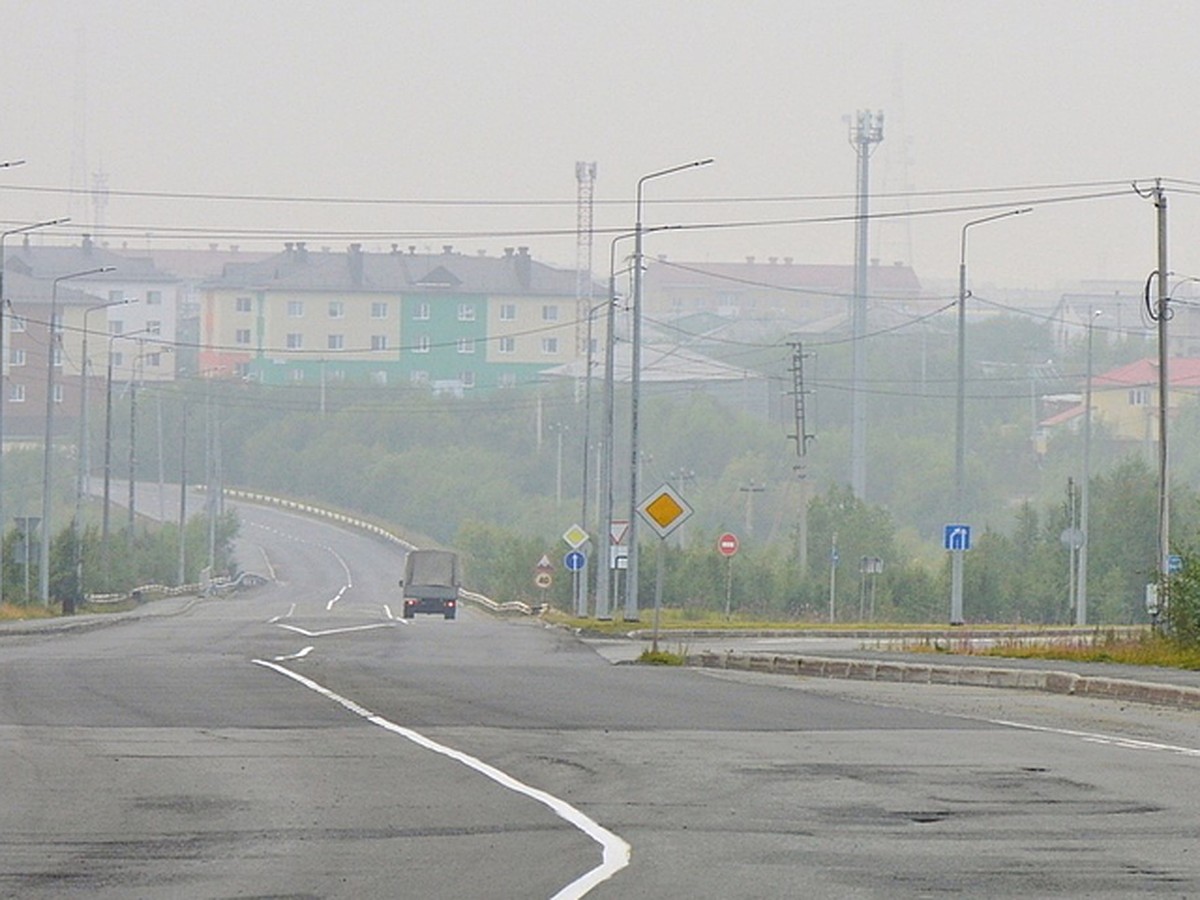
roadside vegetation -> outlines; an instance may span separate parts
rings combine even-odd
[[[950,515],[954,406],[955,340],[950,318],[881,335],[872,358],[872,384],[891,386],[868,396],[867,500],[849,491],[849,346],[833,341],[811,363],[807,454],[798,456],[790,402],[792,352],[787,335],[750,344],[703,344],[700,349],[767,378],[764,396],[648,384],[643,396],[641,482],[647,491],[669,482],[689,502],[695,514],[664,542],[643,529],[639,592],[644,610],[652,597],[660,553],[666,614],[697,627],[889,623],[904,627],[947,620],[951,569],[940,539]],[[587,544],[589,582],[609,541],[598,523],[595,477],[601,403],[585,404],[578,384],[541,382],[457,397],[437,394],[426,385],[288,385],[181,379],[177,384],[146,384],[136,429],[129,429],[127,404],[114,406],[112,458],[128,458],[127,434],[166,436],[136,447],[140,470],[195,481],[210,468],[213,441],[200,432],[219,433],[223,483],[330,505],[419,534],[463,554],[467,583],[495,599],[571,610],[574,584],[563,563],[565,530],[580,523],[600,539]],[[1077,510],[1082,438],[1067,429],[1035,447],[1031,437],[1040,411],[1030,398],[1078,390],[1083,343],[1062,349],[1043,320],[999,315],[972,325],[972,356],[978,360],[968,413],[967,520],[974,537],[965,565],[964,610],[970,626],[1073,623],[1071,555],[1062,539]],[[1155,570],[1156,477],[1147,445],[1120,443],[1097,424],[1093,439],[1088,622],[1105,626],[1150,623],[1143,597]],[[94,562],[97,508],[87,510],[85,591],[126,590],[139,582],[177,579],[174,525],[116,528],[107,569]],[[1172,534],[1181,548],[1200,541],[1200,456],[1179,454],[1172,491]],[[14,448],[5,454],[5,510],[39,508],[40,453]],[[4,538],[4,600],[22,597],[26,572],[12,527]],[[1148,355],[1141,339],[1113,339],[1095,347],[1095,371]],[[55,523],[70,523],[74,497],[72,467],[66,458],[57,468]],[[72,588],[70,538],[55,535],[52,578],[56,597]],[[189,580],[208,557],[204,518],[199,509],[186,535]],[[1200,443],[1200,403],[1183,405],[1174,432],[1181,447]],[[617,460],[617,518],[626,518],[628,461]],[[627,393],[618,392],[616,447],[628,446]],[[726,530],[738,535],[741,549],[729,560],[716,553],[716,539]],[[1181,641],[1200,641],[1200,625],[1185,616],[1170,626]],[[535,587],[534,568],[544,556],[554,569],[550,588]],[[190,408],[190,440],[180,440]],[[585,456],[590,479],[581,483]]]

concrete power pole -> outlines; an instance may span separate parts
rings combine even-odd
[[[857,184],[855,262],[855,284],[851,319],[853,339],[851,413],[851,488],[857,498],[866,499],[866,415],[864,385],[866,377],[866,349],[868,281],[868,220],[869,160],[874,147],[883,140],[883,114],[859,111],[850,131],[850,141],[857,155]]]

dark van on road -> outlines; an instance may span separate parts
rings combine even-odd
[[[406,557],[404,577],[400,582],[403,593],[403,617],[410,620],[418,613],[441,614],[446,619],[452,619],[456,617],[460,578],[458,556],[451,551],[435,550],[411,550]]]

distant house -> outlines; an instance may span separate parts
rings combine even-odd
[[[1159,431],[1159,368],[1157,358],[1145,358],[1094,376],[1092,380],[1092,400],[1093,422],[1104,425],[1109,435],[1118,440],[1149,445],[1157,442]],[[1200,358],[1171,358],[1168,362],[1168,392],[1169,414],[1174,415],[1181,405],[1193,401],[1200,392]],[[1039,423],[1039,432],[1044,438],[1064,427],[1079,427],[1085,408],[1082,401],[1066,409],[1059,409]]]
[[[276,384],[323,384],[341,381],[380,384],[418,384],[457,394],[469,389],[502,387],[535,381],[540,371],[575,359],[582,350],[587,315],[579,315],[575,272],[536,263],[525,247],[506,249],[504,256],[467,255],[447,246],[438,254],[394,247],[391,252],[368,252],[354,243],[343,252],[311,251],[304,242],[287,242],[282,252],[261,260],[226,265],[221,275],[201,285],[199,371],[219,377],[238,377]]]

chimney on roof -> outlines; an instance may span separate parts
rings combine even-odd
[[[408,251],[409,255],[415,255],[416,249],[417,249],[415,245],[408,245]]]
[[[294,254],[294,250],[295,244],[289,241],[290,242],[284,242],[285,253],[288,260],[290,260]]]
[[[443,245],[442,249],[444,255],[449,255],[453,253],[453,245],[446,244],[448,245]]]
[[[347,260],[352,284],[357,287],[361,287],[363,283],[364,268],[363,264],[362,243],[353,243],[349,245]]]
[[[296,242],[297,257],[299,262],[303,263],[307,263],[308,254],[306,246],[306,242]]]
[[[504,247],[504,253],[506,257],[512,257],[515,251],[515,247]]]
[[[532,275],[532,263],[528,246],[521,246],[517,248],[517,254],[515,258],[515,265],[517,280],[521,287],[525,289],[529,289],[531,285]]]
[[[391,250],[392,254],[397,254],[399,251],[399,243],[391,243]]]
[[[93,249],[93,241],[91,235],[85,233],[82,237],[82,241],[81,245],[83,253],[86,255],[90,255]]]
[[[785,265],[789,265],[789,266],[793,264],[793,257],[789,256],[785,256],[784,261]]]
[[[745,257],[747,265],[748,264],[754,264],[755,260],[755,257],[751,255],[752,256],[747,256]]]

